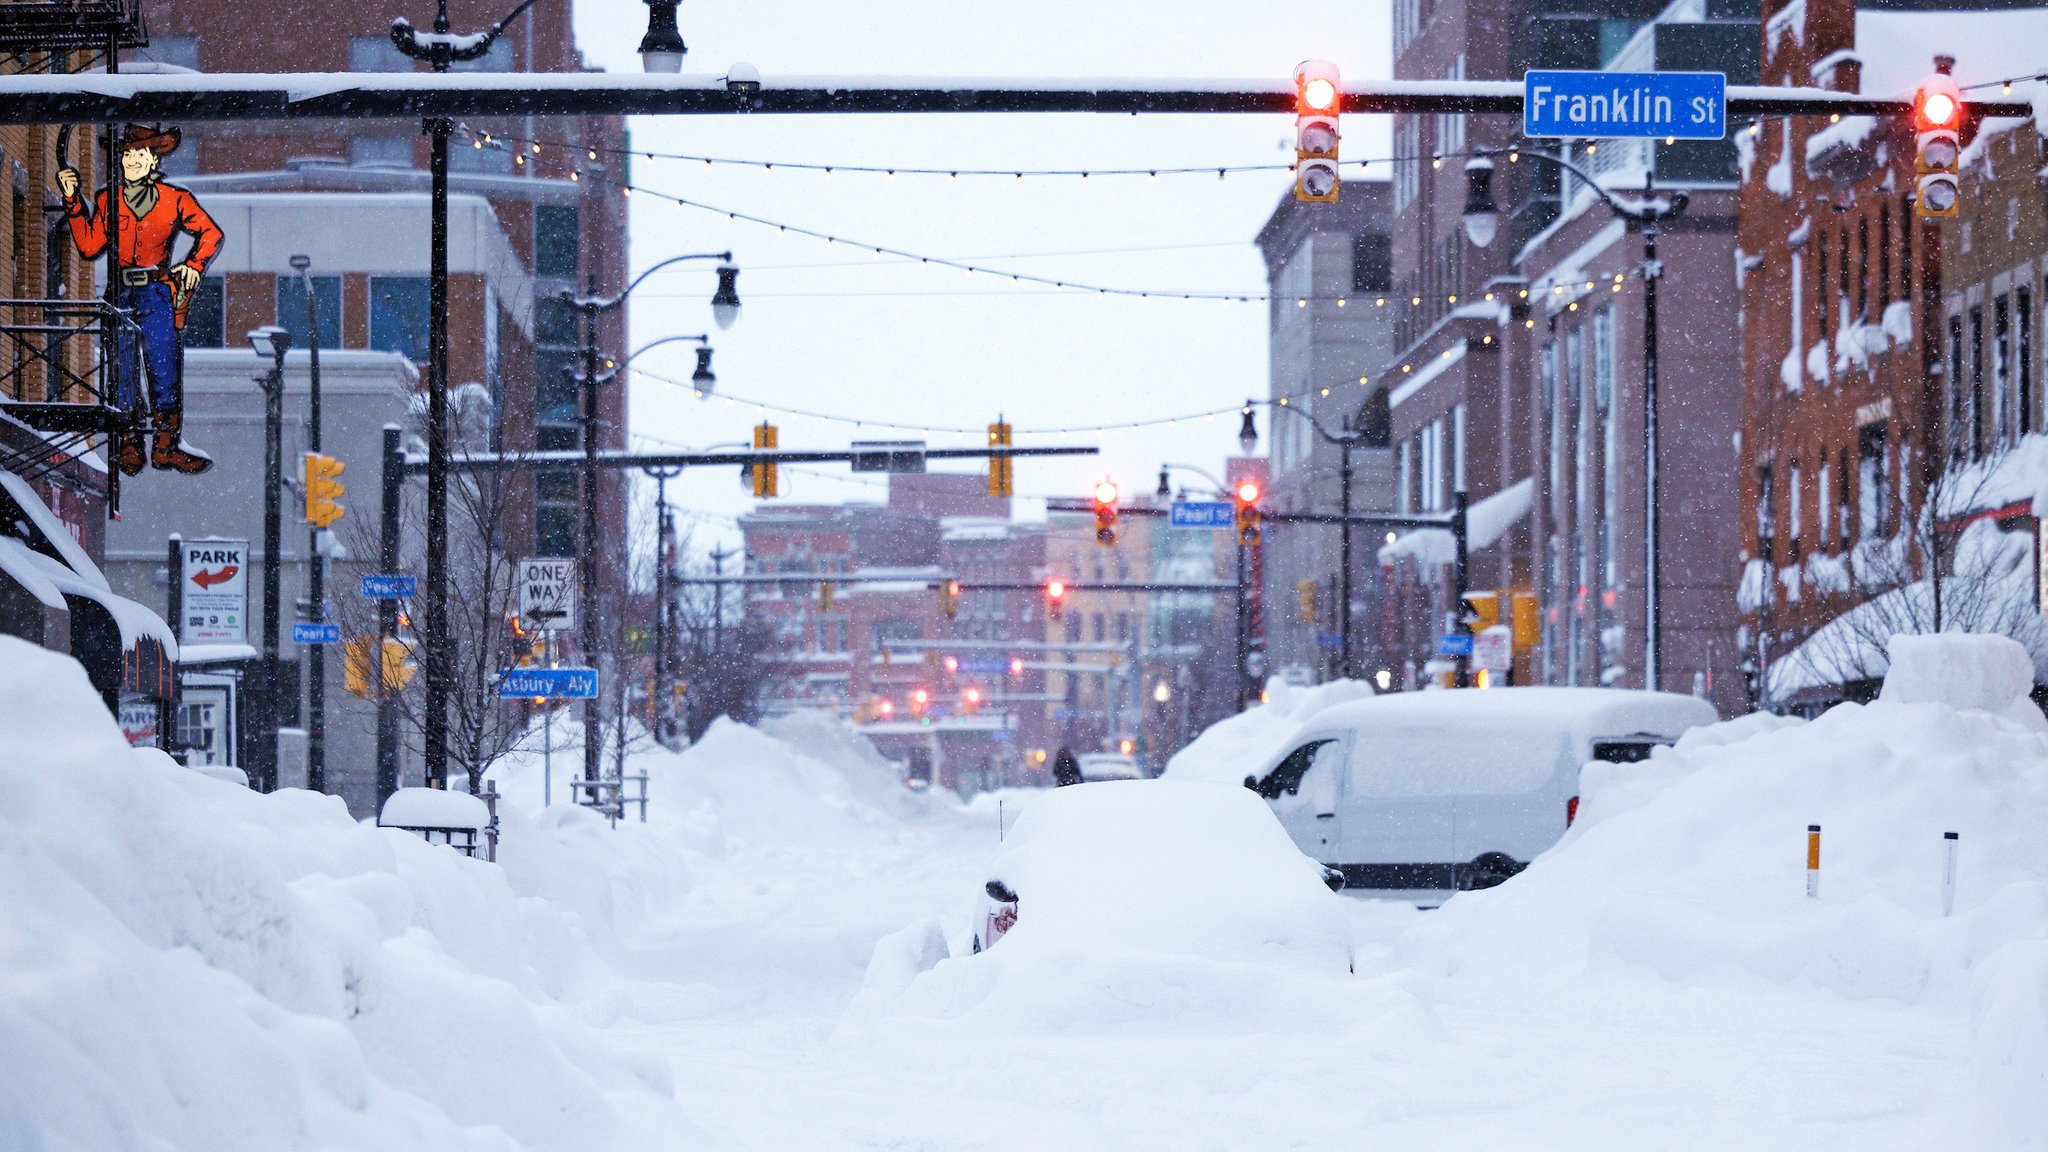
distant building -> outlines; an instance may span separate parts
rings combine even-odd
[[[1265,506],[1284,511],[1335,513],[1341,508],[1342,451],[1316,429],[1342,436],[1362,432],[1361,445],[1351,451],[1353,511],[1387,511],[1393,504],[1393,478],[1388,381],[1374,376],[1391,353],[1392,327],[1385,302],[1391,290],[1389,187],[1383,180],[1346,182],[1336,204],[1298,203],[1290,187],[1256,238],[1268,271],[1270,375],[1265,433],[1273,471]],[[1265,541],[1266,649],[1271,669],[1312,681],[1339,676],[1340,530],[1332,526],[1277,525]],[[1382,582],[1374,553],[1382,534],[1354,527],[1352,630],[1358,675],[1369,677],[1378,665]]]

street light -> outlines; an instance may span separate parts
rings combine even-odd
[[[1251,456],[1257,446],[1258,436],[1253,413],[1253,402],[1248,399],[1244,402],[1239,441],[1244,456]]]
[[[1349,414],[1345,416],[1343,433],[1334,433],[1324,428],[1306,408],[1289,405],[1282,408],[1306,420],[1320,437],[1340,449],[1340,511],[1343,521],[1341,528],[1339,631],[1340,671],[1345,679],[1355,678],[1352,641],[1352,588],[1353,546],[1351,514],[1354,471],[1352,461],[1352,452],[1375,437],[1367,430],[1356,427]]]
[[[687,49],[679,31],[677,15],[678,0],[647,0],[649,15],[648,26],[638,49],[643,61],[643,70],[648,73],[679,74]]]
[[[715,388],[716,378],[711,367],[712,349],[709,345],[709,334],[666,336],[642,346],[617,365],[622,370],[643,354],[658,346],[679,342],[693,342],[701,345],[696,351],[696,367],[690,379],[691,385],[700,399],[709,398]]]
[[[1663,270],[1656,254],[1660,223],[1682,213],[1689,200],[1682,189],[1661,197],[1652,195],[1653,174],[1645,174],[1643,194],[1638,198],[1618,198],[1587,173],[1562,158],[1539,152],[1516,152],[1566,170],[1595,191],[1614,215],[1640,225],[1645,249],[1641,271],[1645,286],[1644,307],[1645,611],[1645,687],[1653,690],[1660,686],[1661,635],[1659,509],[1657,286]],[[1493,167],[1489,158],[1499,152],[1486,152],[1466,164],[1468,186],[1463,221],[1468,240],[1483,248],[1494,239],[1499,222],[1490,187]]]
[[[582,531],[578,549],[579,577],[586,606],[579,621],[579,647],[583,658],[596,668],[600,635],[597,549],[598,527],[598,474],[599,388],[615,378],[615,369],[600,370],[597,327],[599,314],[619,309],[633,292],[653,274],[682,261],[719,259],[719,285],[712,301],[715,318],[728,325],[737,317],[739,302],[731,251],[676,255],[650,266],[614,296],[598,296],[595,277],[587,279],[584,295],[563,291],[558,298],[578,314],[582,336],[575,382],[582,389],[581,436],[584,455],[581,470]],[[596,696],[584,702],[584,779],[597,780],[602,757],[601,704]],[[710,371],[709,346],[698,349],[698,365],[692,381],[707,395],[715,380]],[[626,357],[628,361],[655,345],[649,345]],[[674,338],[708,341],[706,336]]]
[[[255,776],[257,791],[270,792],[278,786],[278,688],[280,680],[279,646],[281,522],[281,438],[284,361],[292,342],[289,331],[271,324],[249,331],[246,338],[253,351],[268,361],[258,383],[265,390],[264,557],[263,595],[262,686],[256,694],[256,725]]]

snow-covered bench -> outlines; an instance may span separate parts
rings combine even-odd
[[[467,855],[495,861],[498,836],[496,810],[498,795],[495,781],[486,781],[481,799],[466,792],[420,787],[400,788],[388,798],[378,816],[378,825],[416,833],[428,842],[446,844]]]

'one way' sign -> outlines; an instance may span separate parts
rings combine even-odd
[[[520,618],[534,627],[558,630],[572,630],[575,626],[577,580],[575,560],[569,558],[531,557],[519,561],[515,572]]]

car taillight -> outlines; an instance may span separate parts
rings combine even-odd
[[[1566,822],[1568,828],[1572,825],[1575,820],[1579,806],[1580,798],[1576,796],[1568,798],[1567,807],[1567,818]]]

